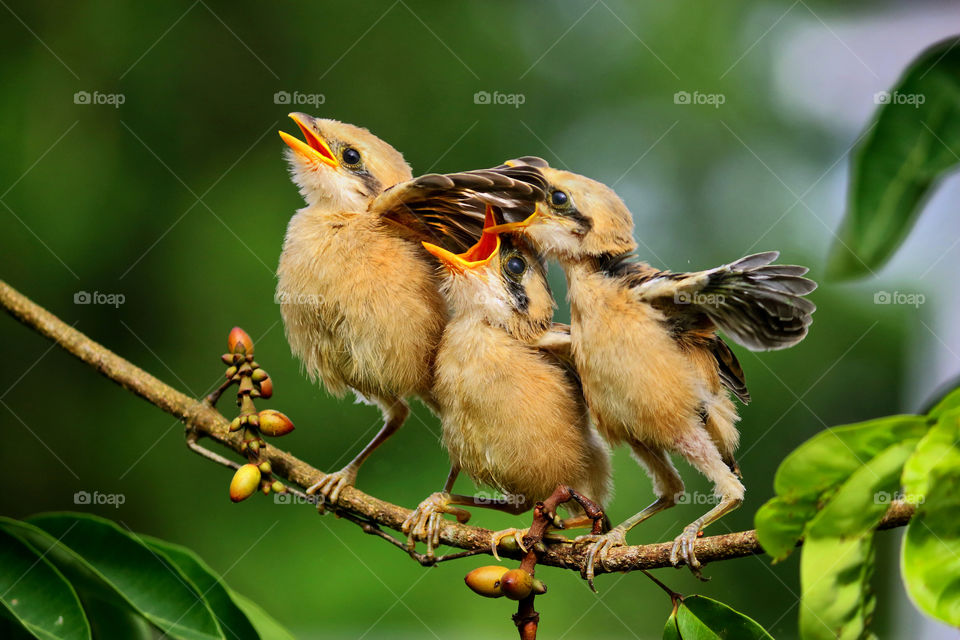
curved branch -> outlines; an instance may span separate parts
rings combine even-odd
[[[185,423],[191,447],[197,450],[196,438],[201,436],[210,438],[240,453],[241,434],[229,432],[229,421],[208,403],[194,399],[173,388],[79,332],[5,283],[0,280],[0,305],[23,324],[57,343],[62,348],[116,383]],[[365,532],[391,537],[378,529],[384,527],[398,531],[411,510],[380,500],[351,486],[342,491],[337,509],[349,520],[361,526]],[[614,548],[610,552],[605,569],[596,566],[597,573],[651,569],[671,566],[669,558],[672,542]],[[764,553],[753,530],[701,538],[696,544],[695,554],[704,563]],[[292,484],[307,488],[325,474],[289,453],[268,444],[265,453],[275,474],[284,477]],[[490,552],[490,530],[449,521],[441,532],[441,543],[466,550],[466,554],[451,554],[449,558]],[[561,543],[547,546],[547,551],[538,558],[537,563],[580,571],[584,558],[584,547]],[[914,511],[913,505],[894,502],[878,528],[888,528],[906,525]],[[524,555],[519,551],[502,550],[501,555],[520,559]],[[224,459],[214,454],[212,459],[223,464]]]

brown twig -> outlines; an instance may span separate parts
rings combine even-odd
[[[178,391],[69,326],[53,314],[31,301],[4,282],[0,280],[0,305],[23,324],[57,343],[62,348],[124,388],[184,422],[187,429],[188,445],[203,456],[230,467],[236,464],[196,444],[199,438],[207,436],[240,454],[242,439],[240,433],[230,432],[228,421],[207,402],[194,399]],[[342,490],[336,513],[358,524],[368,533],[393,538],[384,532],[376,533],[382,526],[398,531],[411,510],[380,500],[351,486]],[[611,550],[605,568],[597,567],[597,573],[630,571],[672,566],[669,559],[672,543],[618,547]],[[704,563],[743,557],[763,553],[754,530],[701,538],[695,545],[696,556]],[[449,559],[490,552],[491,530],[448,521],[440,533],[441,543],[467,551],[443,557]],[[274,475],[286,478],[291,485],[307,487],[323,477],[324,473],[290,454],[271,445],[263,450],[263,458],[270,462]],[[581,571],[585,553],[583,545],[551,544],[535,560],[539,564]],[[878,528],[888,528],[906,525],[914,511],[913,505],[895,501]],[[521,559],[523,552],[505,550],[502,555]],[[425,558],[417,560],[426,565]]]

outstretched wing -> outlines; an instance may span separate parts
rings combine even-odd
[[[416,239],[431,242],[452,251],[463,252],[475,243],[482,233],[486,205],[533,213],[537,201],[542,199],[546,185],[544,178],[535,167],[525,165],[514,167],[502,167],[448,174],[428,174],[397,185],[385,191],[371,203],[370,210],[378,213],[384,220],[397,224],[413,234]]]
[[[723,330],[732,340],[751,350],[769,350],[787,348],[805,338],[816,306],[803,296],[816,289],[816,283],[802,276],[809,270],[802,266],[769,264],[779,256],[778,252],[771,251],[752,255],[711,270],[687,273],[676,273],[656,270],[642,263],[626,263],[616,266],[622,276],[628,279],[639,299],[656,307],[665,313],[677,331],[709,329],[712,324]]]

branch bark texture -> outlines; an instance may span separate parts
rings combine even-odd
[[[76,330],[5,283],[0,280],[0,306],[20,322],[49,339],[114,382],[184,422],[189,433],[212,439],[240,453],[241,435],[229,431],[229,421],[208,403],[185,395]],[[384,527],[398,531],[411,510],[381,500],[352,487],[346,487],[341,494],[336,510],[371,534],[373,528]],[[701,538],[696,544],[695,554],[704,563],[764,553],[753,530]],[[669,567],[672,542],[613,548],[608,557],[606,572],[616,572]],[[325,475],[322,471],[271,444],[266,447],[265,455],[275,474],[300,487],[308,487]],[[441,543],[471,552],[465,555],[490,552],[490,530],[449,521],[441,532]],[[580,571],[584,562],[584,548],[570,544],[551,544],[537,560],[538,564]],[[906,525],[914,511],[912,505],[894,502],[879,528],[889,528]],[[518,551],[501,550],[500,555],[522,560],[524,554]],[[595,570],[598,574],[606,571],[598,565]]]

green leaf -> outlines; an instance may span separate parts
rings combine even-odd
[[[0,601],[9,613],[26,629],[36,637],[45,640],[90,640],[91,634],[90,627],[77,595],[73,588],[56,568],[31,546],[16,536],[0,528]]]
[[[117,606],[112,603],[93,597],[83,598],[83,605],[91,624],[94,638],[121,638],[125,640],[152,640],[160,634],[146,619],[124,605]]]
[[[677,608],[671,611],[671,613],[665,625],[662,637],[662,640],[682,640],[678,627],[677,616],[679,608],[679,603],[677,603]]]
[[[777,496],[761,507],[755,518],[758,539],[766,551],[777,561],[783,559],[793,550],[803,534],[804,525],[815,517],[818,508],[834,490],[865,464],[892,445],[907,441],[915,442],[929,430],[928,419],[922,416],[903,415],[887,417],[826,430],[816,435],[789,454],[778,468],[774,484]]]
[[[900,485],[900,477],[904,464],[918,443],[915,439],[890,446],[872,458],[852,474],[807,525],[801,561],[801,579],[802,597],[800,619],[801,636],[806,640],[836,638],[855,640],[863,636],[872,617],[875,600],[870,589],[870,578],[873,568],[873,546],[874,528],[882,518]]]
[[[207,602],[217,619],[226,637],[230,640],[258,640],[258,635],[254,627],[243,612],[233,601],[227,588],[213,570],[188,548],[147,536],[140,535],[139,540],[177,566],[188,578]]]
[[[684,597],[676,614],[676,625],[679,634],[671,637],[686,640],[773,640],[771,636],[754,620],[718,601],[698,595]],[[664,632],[664,639],[671,638],[667,634],[670,620]]]
[[[828,263],[828,276],[838,278],[862,276],[885,262],[905,238],[937,181],[957,164],[960,153],[960,49],[957,37],[934,44],[911,63],[889,94],[890,99],[877,110],[875,121],[855,153],[851,170],[851,182],[847,213]]]
[[[922,441],[904,469],[905,493],[918,496],[918,511],[909,524],[904,537],[901,558],[901,570],[909,596],[920,610],[953,626],[960,626],[960,555],[956,552],[960,547],[960,519],[956,518],[960,510],[960,417],[951,413],[941,418],[929,435]]]
[[[295,640],[293,635],[288,632],[285,628],[255,603],[239,593],[229,590],[230,595],[238,607],[242,610],[253,625],[262,640]]]
[[[55,513],[36,516],[25,523],[0,518],[0,526],[26,539],[43,553],[80,589],[96,596],[126,604],[171,637],[187,640],[216,640],[224,637],[208,605],[179,570],[140,542],[133,536],[108,520],[86,514]]]
[[[938,401],[928,413],[928,417],[933,420],[937,420],[944,414],[949,411],[956,409],[960,409],[960,387],[949,392]]]

